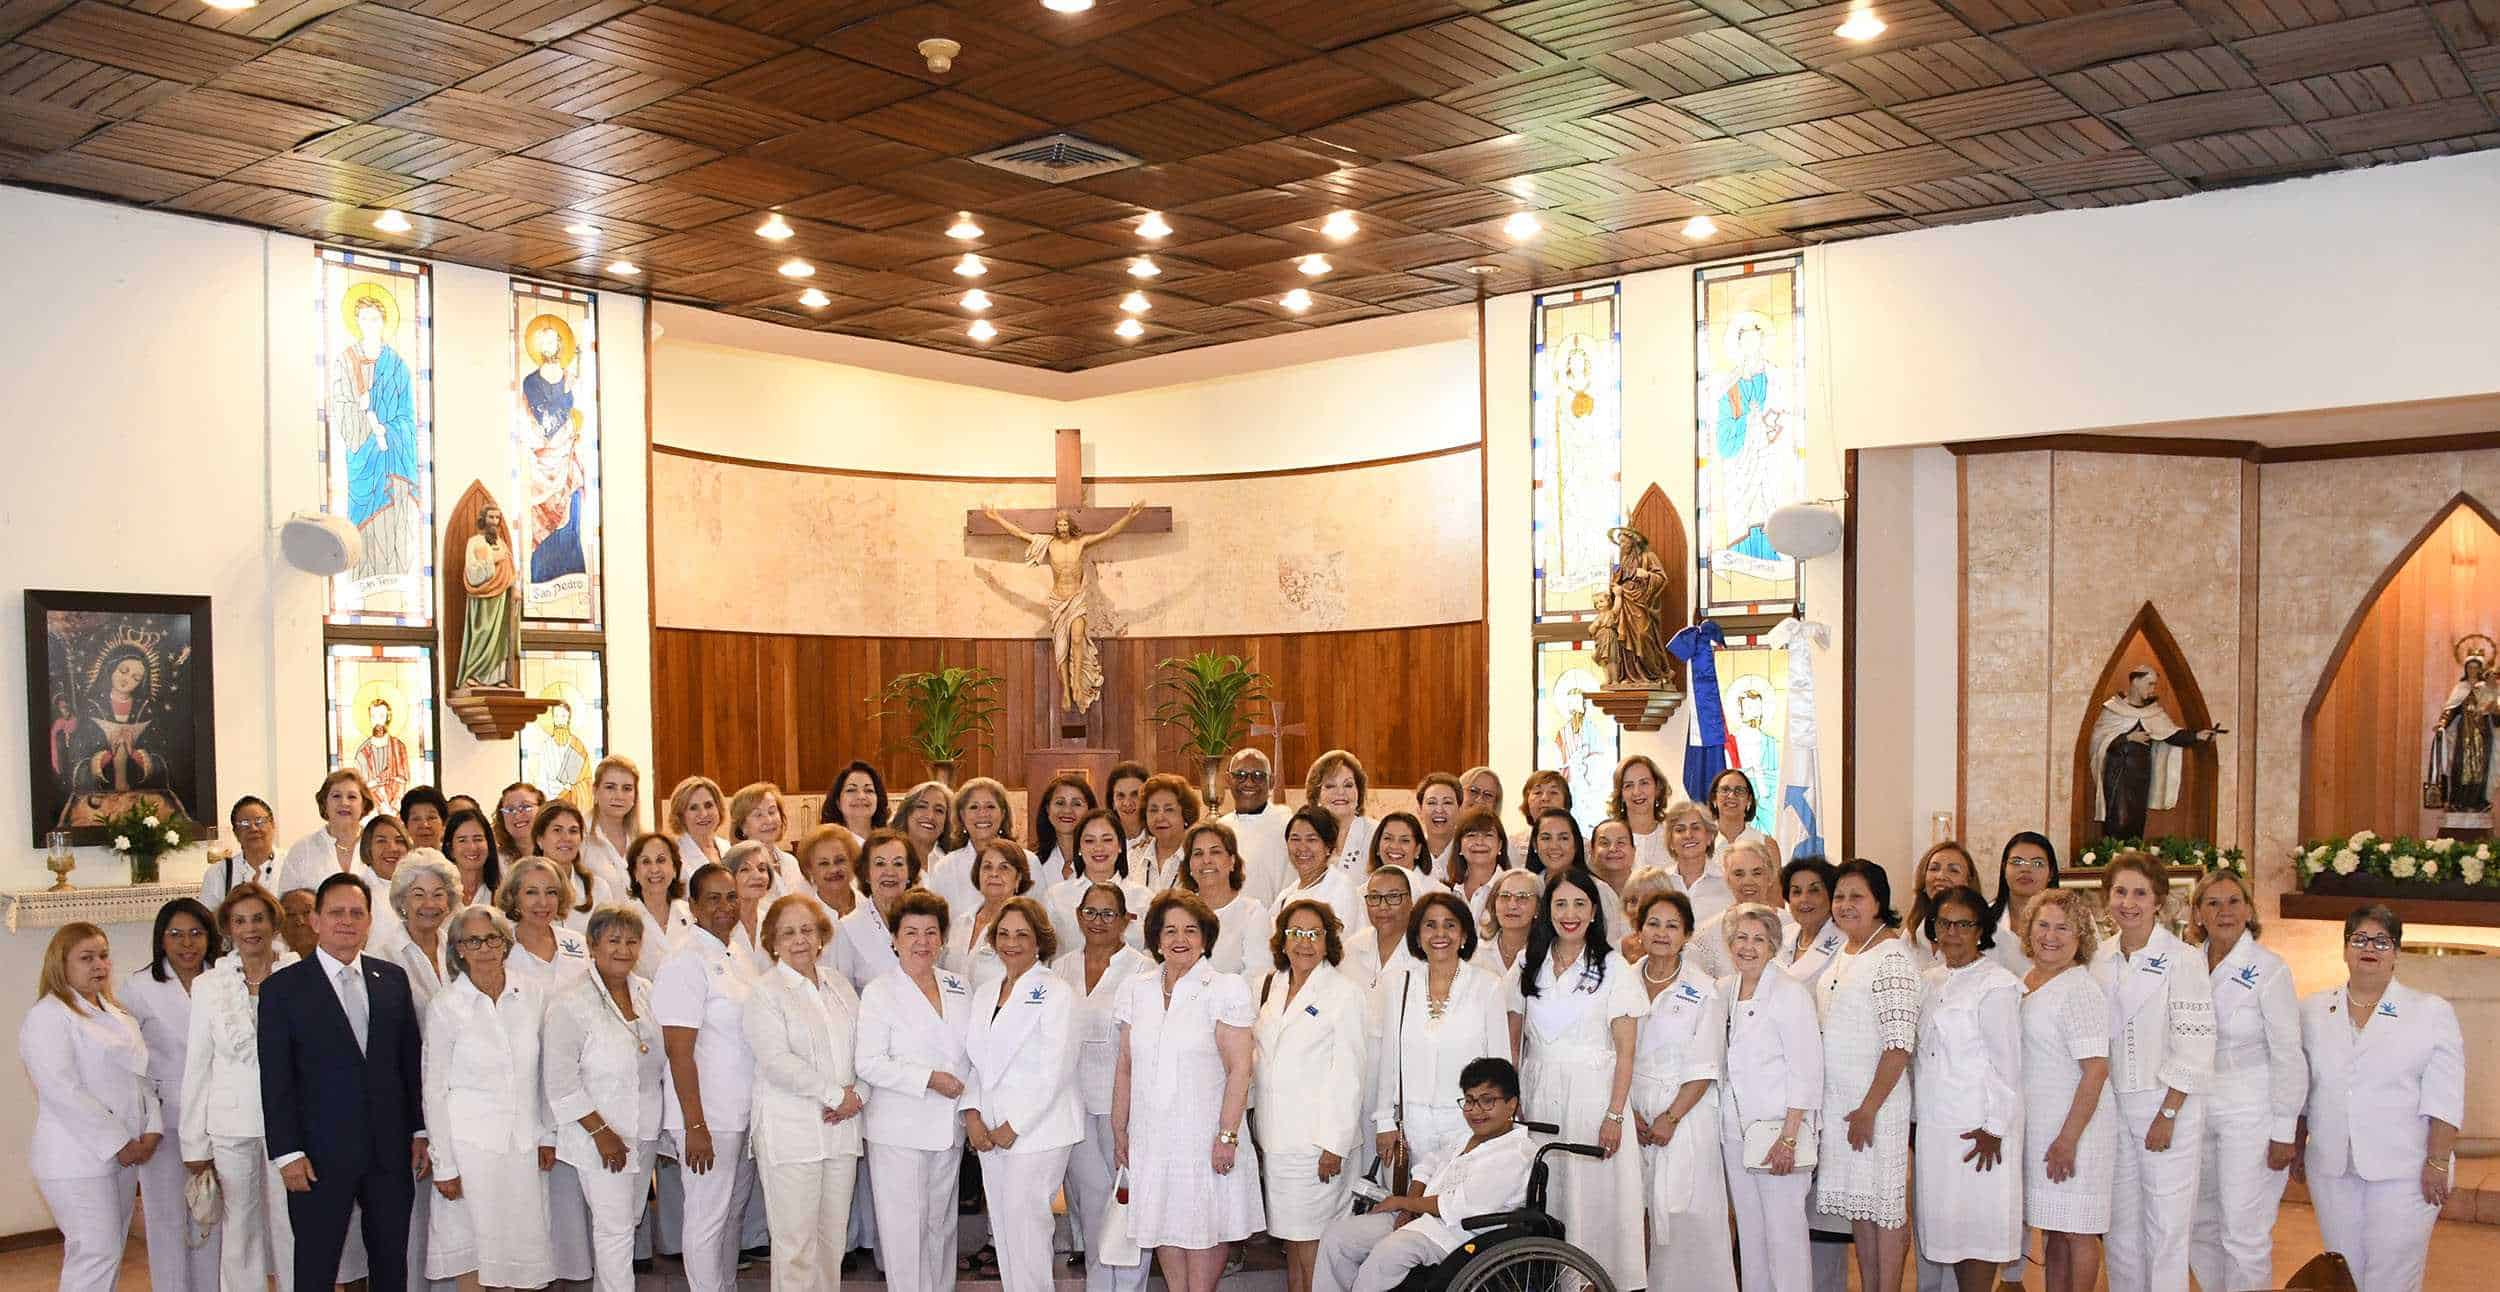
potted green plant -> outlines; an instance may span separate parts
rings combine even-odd
[[[950,667],[932,671],[906,673],[892,678],[871,702],[883,704],[876,717],[901,717],[908,727],[903,747],[925,759],[933,776],[951,787],[958,762],[971,749],[992,749],[992,726],[1003,708],[996,699],[999,676],[983,668]]]
[[[159,862],[162,853],[185,846],[192,838],[193,823],[159,806],[154,799],[143,797],[129,807],[104,819],[100,824],[108,834],[113,850],[130,861],[132,885],[144,885],[159,882]]]
[[[1223,760],[1245,735],[1255,707],[1268,703],[1270,679],[1241,656],[1201,652],[1187,659],[1167,659],[1158,664],[1156,690],[1160,698],[1154,716],[1156,722],[1179,729],[1202,762],[1202,788],[1210,809],[1221,800]]]

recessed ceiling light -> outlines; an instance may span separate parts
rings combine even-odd
[[[992,301],[983,290],[975,288],[967,291],[960,300],[961,307],[977,313],[991,309]]]
[[[784,241],[794,236],[794,230],[779,212],[770,212],[764,221],[756,230],[757,235],[770,241]]]
[[[629,260],[620,259],[610,263],[607,268],[607,272],[616,276],[627,277],[639,275],[640,271],[639,267]]]
[[[206,7],[229,12],[236,12],[255,7],[260,0],[202,0]]]
[[[414,226],[405,214],[396,209],[387,209],[374,219],[374,227],[382,232],[394,234],[406,233]]]
[[[1118,308],[1130,314],[1140,314],[1151,309],[1151,303],[1142,291],[1132,291],[1121,300]]]
[[[972,218],[968,212],[959,212],[954,222],[946,231],[948,236],[958,240],[968,240],[980,238],[984,231]]]
[[[1150,257],[1138,257],[1131,262],[1127,271],[1133,278],[1150,279],[1159,276],[1160,270]]]
[[[1125,339],[1134,339],[1142,335],[1144,330],[1141,322],[1133,317],[1122,320],[1115,330],[1115,334]]]
[[[1170,236],[1173,231],[1160,212],[1150,212],[1140,219],[1137,229],[1139,236],[1151,240],[1157,240]]]
[[[820,289],[810,287],[801,293],[798,299],[803,306],[812,309],[822,308],[830,303],[830,297]]]
[[[563,226],[563,232],[569,235],[579,237],[596,237],[599,232],[597,227],[585,221],[578,220]]]
[[[1329,215],[1322,225],[1321,232],[1332,239],[1342,241],[1354,235],[1359,230],[1354,213],[1348,210],[1338,210]]]
[[[1299,271],[1308,276],[1319,276],[1331,272],[1332,266],[1325,256],[1317,254],[1309,254],[1297,261]]]
[[[1871,40],[1886,30],[1886,24],[1874,14],[1871,5],[1862,3],[1854,6],[1847,20],[1835,30],[1834,34],[1844,39],[1861,42]]]
[[[997,330],[991,322],[985,319],[977,319],[967,328],[967,335],[978,342],[986,342],[997,336]]]
[[[1506,181],[1506,185],[1514,195],[1524,199],[1529,199],[1535,196],[1535,185],[1532,178],[1527,176],[1519,176]]]
[[[1718,230],[1714,220],[1709,215],[1695,215],[1681,227],[1681,235],[1686,239],[1695,241],[1704,240],[1715,236]]]
[[[1044,8],[1061,13],[1076,13],[1091,10],[1095,0],[1042,0]]]
[[[972,277],[983,276],[988,271],[985,262],[977,255],[966,253],[952,269],[957,276]]]
[[[1521,211],[1514,214],[1505,221],[1502,227],[1505,234],[1514,240],[1525,240],[1536,236],[1542,229],[1541,223],[1529,212]]]
[[[1498,272],[1498,267],[1490,264],[1474,264],[1466,267],[1466,272],[1479,277],[1490,276]]]
[[[1280,298],[1279,304],[1291,312],[1300,313],[1309,309],[1313,302],[1310,294],[1306,289],[1295,288]]]
[[[792,259],[779,265],[779,273],[785,277],[799,279],[811,278],[816,271],[812,265],[800,259]]]

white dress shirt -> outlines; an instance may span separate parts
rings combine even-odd
[[[629,1147],[658,1138],[664,1116],[665,1046],[652,1006],[652,984],[630,974],[626,985],[635,1018],[629,1023],[595,972],[573,983],[546,1008],[542,1067],[550,1117],[555,1126],[558,1158],[581,1171],[604,1170],[592,1134],[580,1128],[580,1118],[594,1114]]]
[[[687,930],[652,987],[652,1012],[661,1026],[698,1029],[694,1057],[703,1097],[703,1113],[707,1130],[743,1132],[749,1123],[754,1063],[742,1029],[742,1012],[751,981],[726,945],[698,925]],[[672,1072],[663,1109],[663,1129],[681,1133],[687,1128]]]
[[[1293,812],[1273,800],[1259,813],[1228,812],[1217,819],[1234,831],[1245,871],[1242,892],[1271,907],[1277,894],[1295,879],[1285,848],[1285,832]]]

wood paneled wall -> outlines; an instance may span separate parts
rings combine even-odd
[[[2421,801],[2430,729],[2439,708],[2459,677],[2453,643],[2471,632],[2500,637],[2500,536],[2489,515],[2470,501],[2460,501],[2399,557],[2374,596],[2364,602],[2310,703],[2299,833],[2303,841],[2367,828],[2383,833],[2435,834],[2439,813],[2423,811]]]
[[[990,775],[1021,789],[1026,750],[1047,745],[1048,642],[1037,639],[952,639],[778,635],[658,628],[653,635],[654,784],[664,788],[697,771],[729,787],[766,779],[794,792],[823,792],[836,770],[854,756],[876,762],[893,792],[927,776],[925,762],[902,750],[902,721],[876,718],[873,696],[896,674],[949,666],[982,666],[1000,675],[1004,712],[991,750],[969,755],[957,778]],[[1101,643],[1106,675],[1100,741],[1161,770],[1197,774],[1177,732],[1152,721],[1154,667],[1162,660],[1207,651],[1240,654],[1271,676],[1285,726],[1279,780],[1294,785],[1317,753],[1336,746],[1357,752],[1376,786],[1409,786],[1430,770],[1458,771],[1486,760],[1487,639],[1481,622],[1332,633],[1108,640]],[[1260,736],[1254,742],[1275,754],[1277,737]]]

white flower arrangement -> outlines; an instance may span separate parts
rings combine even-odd
[[[2359,855],[2349,848],[2336,853],[2332,863],[2332,868],[2337,875],[2351,875],[2359,868]]]
[[[159,828],[161,825],[160,819],[154,815],[144,817],[141,823],[144,827],[153,830]]]
[[[2291,849],[2290,858],[2304,885],[2329,872],[2336,877],[2364,876],[2399,884],[2491,886],[2500,889],[2500,866],[2493,865],[2492,846],[2487,842],[2468,843],[2454,838],[2421,839],[2408,836],[2385,837],[2364,829],[2345,838],[2312,841]]]
[[[2394,855],[2389,864],[2389,872],[2391,877],[2402,880],[2415,878],[2419,872],[2420,864],[2412,854]]]

